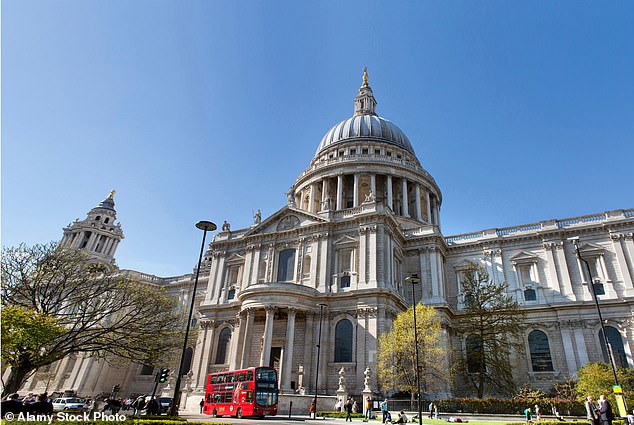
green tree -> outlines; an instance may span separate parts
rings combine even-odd
[[[463,356],[458,356],[454,367],[472,386],[478,398],[483,398],[486,393],[497,393],[511,395],[516,391],[512,372],[511,353],[521,356],[523,346],[522,341],[525,317],[518,303],[507,292],[508,284],[493,282],[483,267],[475,263],[471,263],[462,273],[461,290],[464,300],[464,309],[455,322],[457,331],[466,337],[466,351]]]
[[[596,400],[602,394],[606,396],[610,401],[613,408],[616,411],[614,398],[612,388],[614,384],[614,380],[611,368],[608,364],[602,363],[588,363],[577,372],[578,380],[576,388],[577,392],[577,401],[584,402],[588,395],[592,395]],[[620,386],[624,389],[624,393],[626,397],[626,404],[631,408],[634,404],[634,395],[632,391],[634,388],[634,369],[617,368],[617,376]]]
[[[47,245],[21,246],[2,249],[1,277],[2,281],[2,363],[11,367],[11,373],[4,387],[4,394],[17,391],[28,377],[38,369],[72,354],[82,353],[109,360],[124,360],[155,364],[182,344],[183,316],[178,312],[175,299],[166,295],[163,289],[155,285],[132,281],[114,267],[89,261],[83,252],[75,250],[62,250],[52,243]]]
[[[414,333],[413,306],[406,311],[400,313],[395,320],[391,331],[382,334],[378,341],[378,351],[377,372],[379,387],[385,392],[392,390],[399,390],[413,394],[417,392],[416,377],[416,363]],[[449,376],[445,362],[446,356],[446,349],[440,342],[442,332],[441,321],[434,308],[417,303],[416,308],[416,321],[419,356],[419,372],[421,380],[421,390],[426,393],[431,387],[430,383],[436,380],[444,380]]]

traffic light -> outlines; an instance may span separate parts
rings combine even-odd
[[[170,370],[166,368],[162,368],[160,371],[159,378],[159,382],[162,383],[166,382],[168,377],[169,371]]]

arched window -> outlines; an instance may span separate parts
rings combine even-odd
[[[547,335],[543,331],[535,330],[529,334],[528,339],[532,368],[533,372],[540,372],[553,371],[553,364]]]
[[[292,281],[294,277],[295,249],[288,249],[280,252],[278,262],[278,270],[277,281],[280,282]]]
[[[226,364],[226,359],[227,350],[231,337],[231,330],[228,328],[224,328],[220,333],[218,343],[216,355],[215,364]]]
[[[629,367],[622,338],[620,332],[615,328],[611,326],[605,326],[605,331],[608,341],[611,348],[615,364],[619,367],[627,368]],[[608,362],[608,357],[602,330],[599,331],[600,342],[604,358]]]
[[[187,347],[184,358],[183,367],[183,372],[182,374],[183,376],[190,372],[192,363],[193,353],[193,348],[191,347]]]
[[[353,329],[352,324],[348,319],[343,319],[338,322],[335,329],[335,362],[352,362],[352,349]]]
[[[480,373],[482,365],[483,347],[481,337],[475,334],[472,334],[467,336],[465,343],[466,353],[467,369],[468,373]]]

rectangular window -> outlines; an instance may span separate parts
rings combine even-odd
[[[530,274],[531,265],[529,264],[522,264],[518,266],[519,268],[520,279],[523,284],[526,284],[532,282],[531,273]]]
[[[278,267],[277,281],[279,282],[292,281],[294,277],[295,249],[282,250],[279,254]]]

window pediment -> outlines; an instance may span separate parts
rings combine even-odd
[[[358,241],[353,237],[346,235],[345,235],[340,238],[334,241],[333,245],[339,248],[343,246],[352,246],[352,245],[356,246]]]
[[[538,256],[532,253],[525,251],[523,251],[519,253],[510,258],[511,262],[515,265],[519,264],[536,263],[538,262],[539,258]]]
[[[591,243],[587,243],[579,246],[579,251],[582,257],[594,257],[603,256],[605,252],[605,249],[599,245]]]

